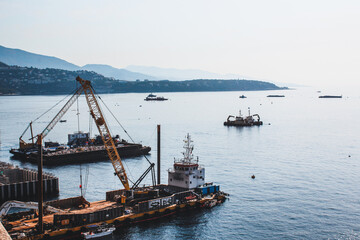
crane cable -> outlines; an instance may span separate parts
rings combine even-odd
[[[135,142],[128,133],[123,126],[118,120],[106,104],[102,99],[95,91],[92,87],[92,91],[93,90],[95,95],[99,98],[106,108],[110,113],[116,121],[121,127],[123,130],[131,140],[134,144]],[[151,173],[153,185],[156,185],[154,184],[156,180],[154,177],[155,171],[153,167],[151,170]],[[145,154],[143,154],[143,156],[147,161],[150,165],[152,164],[150,160],[149,160]],[[127,162],[124,162],[126,166],[126,167],[129,171],[129,168],[126,163]],[[128,179],[134,186],[134,182],[132,181],[128,178]],[[129,173],[131,175],[132,179],[133,177],[130,170]]]
[[[74,95],[77,90],[76,88],[73,92],[67,95],[53,106],[49,109],[47,110],[35,119],[33,121],[32,120],[28,126],[21,135],[20,138],[22,138],[29,128],[31,124],[32,123],[36,122],[39,119],[53,109],[67,98],[71,95]]]
[[[124,128],[116,118],[113,113],[112,113],[108,107],[98,94],[97,94],[95,90],[91,85],[92,91],[93,91],[95,96],[99,99],[101,100],[101,101],[111,114],[119,124],[122,128],[133,142],[135,141],[129,136],[129,135]],[[126,162],[124,161],[121,162],[124,163],[127,169],[129,170],[129,168]],[[130,176],[130,177],[134,179],[133,175],[132,175],[131,171],[128,171],[128,172]],[[134,180],[133,182],[128,176],[128,181],[129,181],[133,184],[134,184]]]
[[[34,120],[31,122],[35,122],[36,121],[44,115],[50,111],[54,108],[59,104],[65,100],[67,98],[72,95],[74,95],[77,90],[76,88],[74,91],[66,96],[61,100],[58,102],[52,107],[46,111]]]
[[[122,125],[115,116],[105,103],[101,98],[100,96],[96,94],[96,95],[101,101],[110,113],[121,127],[123,130],[131,140],[134,144],[135,142],[128,133]],[[143,154],[143,155],[148,162],[150,165],[151,163],[150,161],[145,154]]]

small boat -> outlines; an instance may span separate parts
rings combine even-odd
[[[342,95],[339,96],[335,95],[322,95],[324,96],[319,96],[319,98],[342,98]]]
[[[269,95],[266,97],[286,97],[283,95]]]
[[[67,122],[67,120],[60,120],[60,124],[61,123]]]
[[[240,95],[242,96],[239,96],[239,98],[248,98],[244,95]]]
[[[161,96],[159,96],[159,97],[151,93],[152,94],[150,94],[143,100],[148,101],[163,101],[168,100],[168,99]]]
[[[88,226],[89,229],[90,230],[86,232],[82,232],[81,234],[84,240],[85,239],[93,239],[102,237],[110,235],[116,230],[116,228],[112,226],[108,226],[100,225],[101,226],[96,225],[95,225]]]
[[[214,199],[213,199],[206,201],[202,206],[202,207],[207,208],[211,208],[217,205],[218,204],[218,200]]]

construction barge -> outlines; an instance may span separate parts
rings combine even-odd
[[[245,117],[244,118],[241,114],[241,111],[239,111],[239,116],[237,116],[229,115],[227,119],[224,123],[224,126],[238,126],[242,127],[251,126],[259,126],[264,124],[262,123],[264,122],[260,121],[260,116],[257,114],[250,115],[250,110],[249,108],[249,115]]]
[[[83,144],[72,145],[68,143],[67,145],[62,145],[52,142],[45,142],[45,146],[43,149],[43,165],[57,165],[77,163],[91,162],[109,160],[106,150],[104,145],[99,143],[96,141],[89,144],[90,140],[85,141],[81,141]],[[114,138],[114,142],[120,157],[134,157],[149,154],[151,147],[140,144],[127,142],[127,141]],[[17,159],[34,163],[37,163],[39,157],[38,150],[35,144],[29,146],[29,144],[25,147],[20,141],[20,149],[11,149],[10,151],[13,155],[13,159]],[[81,135],[78,133],[74,133],[69,135]],[[80,134],[88,136],[88,133],[82,133]],[[81,139],[80,137],[76,139]]]
[[[99,135],[91,139],[89,132],[83,132],[79,131],[68,135],[68,140],[67,144],[60,144],[57,142],[45,142],[44,147],[42,147],[43,157],[43,164],[48,165],[57,165],[90,162],[109,160],[109,156],[107,153],[107,146],[103,142],[110,142],[110,137],[120,157],[133,157],[142,156],[148,154],[152,149],[148,146],[144,146],[139,143],[130,143],[116,135],[113,139],[111,136],[108,129],[106,129],[107,134],[103,136]],[[65,121],[61,119],[72,105],[85,90],[88,91],[92,98],[88,105],[92,116],[99,115],[96,124],[98,128],[102,128],[105,121],[98,103],[95,96],[90,82],[88,81],[89,86],[80,86],[62,108],[41,132],[41,138],[44,139],[55,126],[58,122]],[[35,140],[40,135],[34,136],[33,133],[33,122],[32,120],[19,138],[19,148],[14,148],[9,151],[14,156],[11,158],[30,162],[37,163],[39,156],[39,151],[38,146]],[[23,140],[24,134],[30,130],[31,136],[30,138],[31,142],[27,142]],[[94,107],[96,109],[90,109]]]
[[[115,227],[118,229],[143,222],[148,221],[153,221],[157,219],[167,217],[183,211],[191,212],[196,209],[209,208],[213,207],[225,201],[228,195],[220,190],[220,186],[212,183],[205,183],[205,168],[198,163],[198,157],[195,161],[192,153],[193,147],[192,142],[188,134],[184,146],[185,151],[182,159],[174,161],[173,168],[168,170],[168,184],[161,184],[133,189],[128,190],[124,189],[106,192],[106,199],[99,201],[89,203],[82,197],[77,197],[45,202],[45,214],[42,219],[44,228],[43,232],[39,232],[39,219],[35,216],[37,212],[31,211],[26,215],[23,214],[18,217],[11,215],[1,216],[3,224],[10,235],[14,239],[32,240],[39,239],[79,239],[82,232],[85,232],[95,225],[99,226],[104,224]]]

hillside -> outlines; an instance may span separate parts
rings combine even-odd
[[[170,81],[166,80],[160,81],[120,81],[105,77],[95,72],[82,70],[72,71],[57,69],[45,69],[12,66],[8,67],[0,67],[0,95],[16,94],[19,95],[44,95],[67,94],[73,91],[76,87],[75,77],[79,76],[86,80],[90,80],[98,93],[150,92],[177,92],[200,91],[235,91],[266,90],[273,90],[282,89],[271,83],[249,80],[212,80],[206,79],[182,81]]]
[[[0,68],[7,68],[10,67],[6,64],[2,62],[0,62]]]
[[[58,58],[32,53],[18,49],[13,49],[0,46],[0,61],[6,64],[11,65],[15,65],[25,67],[48,68],[55,68],[67,70],[79,70],[79,67],[64,60]]]
[[[76,87],[76,83],[75,79],[78,75],[93,82],[93,84],[99,92],[107,92],[111,87],[114,82],[118,82],[94,72],[80,70],[76,71],[72,71],[57,69],[43,69],[12,66],[8,68],[0,68],[0,95],[6,94],[27,95],[44,95],[67,94],[73,91]]]

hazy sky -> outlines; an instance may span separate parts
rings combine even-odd
[[[18,48],[28,51],[58,57],[78,65],[93,63],[107,64],[120,68],[130,65],[141,65],[185,69],[198,69],[220,73],[233,73],[276,82],[287,82],[311,85],[330,85],[343,84],[360,86],[360,0],[255,0],[251,1],[235,0],[214,1],[210,0],[152,0],[76,1],[0,0],[0,45],[12,48]]]

